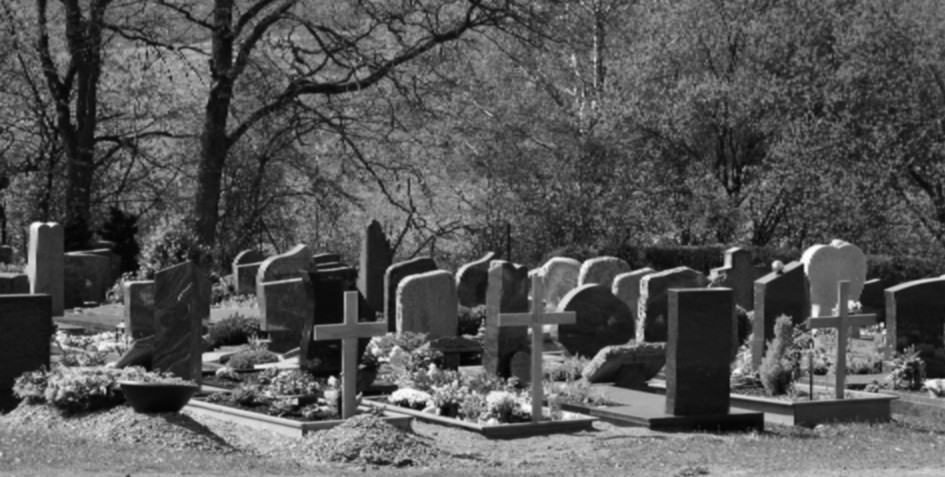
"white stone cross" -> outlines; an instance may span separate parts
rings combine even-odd
[[[313,330],[313,340],[317,341],[342,339],[342,418],[347,419],[355,414],[357,406],[357,363],[358,339],[377,336],[384,336],[387,332],[387,323],[383,322],[369,323],[358,323],[358,291],[349,291],[344,293],[344,324],[316,325]]]
[[[850,281],[843,280],[838,283],[839,294],[839,312],[838,316],[816,317],[810,317],[808,326],[811,330],[822,328],[837,328],[837,355],[835,363],[835,399],[843,399],[844,395],[846,372],[846,353],[849,328],[873,325],[878,322],[877,314],[849,314],[848,303],[850,291]]]
[[[542,415],[543,388],[542,377],[542,360],[544,336],[543,325],[558,324],[574,324],[576,320],[576,312],[545,313],[543,301],[544,293],[543,274],[537,272],[532,278],[530,311],[526,313],[507,313],[498,315],[498,327],[527,326],[531,327],[531,397],[532,409],[531,414],[533,422],[538,422]]]

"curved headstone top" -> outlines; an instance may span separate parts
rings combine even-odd
[[[258,288],[260,283],[301,277],[308,270],[309,262],[312,256],[312,250],[306,245],[302,244],[298,244],[288,251],[284,253],[270,257],[263,261],[259,268],[256,279],[257,285],[257,296],[261,295],[261,290]]]
[[[605,346],[625,344],[634,338],[635,331],[633,314],[623,301],[616,297],[608,286],[592,283],[579,286],[563,297],[558,306],[559,311],[572,311],[576,313],[576,324],[558,325],[558,338],[561,344],[573,354],[592,358]]]
[[[396,294],[399,283],[405,278],[411,275],[437,270],[437,266],[435,262],[431,257],[423,256],[409,260],[395,263],[389,266],[385,272],[384,279],[385,301],[384,314],[388,322],[390,332],[396,331]]]
[[[453,274],[445,270],[436,270],[406,277],[399,283],[396,293],[396,325],[398,333],[407,331],[427,334],[429,339],[445,337],[453,337],[457,335],[458,313],[456,286]]]
[[[838,283],[843,280],[850,281],[850,300],[858,301],[863,289],[866,278],[866,256],[860,248],[842,240],[834,240],[828,245],[815,245],[807,249],[802,255],[801,260],[810,285],[811,316],[817,317],[829,315],[838,303]]]
[[[237,254],[232,263],[234,267],[245,264],[256,263],[263,262],[266,258],[265,254],[261,251],[257,249],[247,249]]]
[[[490,251],[480,259],[468,263],[460,267],[456,274],[456,289],[460,305],[471,308],[480,305],[485,304],[489,264],[495,258],[495,253]]]
[[[623,260],[616,257],[608,256],[603,256],[590,259],[584,262],[581,266],[578,278],[578,285],[583,285],[593,283],[603,285],[609,289],[612,286],[613,280],[617,275],[631,271],[629,264]]]
[[[544,277],[545,305],[546,309],[556,309],[562,298],[569,292],[577,287],[579,274],[581,269],[581,262],[573,258],[561,257],[553,257],[546,262],[541,268],[541,272]]]

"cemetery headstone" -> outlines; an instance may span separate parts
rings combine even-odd
[[[945,277],[938,277],[906,282],[889,288],[885,290],[885,305],[887,353],[901,351],[909,346],[927,344],[936,349],[941,349],[945,344]]]
[[[522,313],[528,311],[528,294],[529,290],[528,269],[502,260],[495,260],[490,265],[487,289],[485,331],[484,335],[482,363],[484,370],[488,373],[504,377],[510,377],[510,362],[513,355],[527,347],[527,330],[520,327],[499,327],[499,313]]]
[[[354,415],[357,409],[357,380],[358,360],[361,350],[358,344],[359,338],[367,338],[386,335],[387,329],[386,324],[381,322],[371,323],[359,323],[359,293],[355,291],[344,292],[343,312],[344,320],[343,324],[325,325],[318,325],[313,328],[313,340],[317,341],[328,340],[340,340],[342,349],[341,379],[342,383],[342,418],[346,419]]]
[[[313,254],[307,245],[299,244],[283,254],[276,255],[268,258],[261,263],[256,278],[257,296],[261,295],[260,284],[265,282],[289,279],[302,277],[309,268],[309,263]]]
[[[834,240],[828,245],[815,245],[809,248],[803,253],[801,261],[804,265],[809,284],[810,295],[810,316],[816,317],[829,315],[838,305],[837,284],[843,280],[850,281],[850,300],[859,301],[865,280],[867,267],[865,254],[856,246],[841,240]]]
[[[384,312],[388,325],[388,332],[396,332],[396,294],[397,288],[402,280],[408,276],[438,270],[435,261],[429,257],[418,257],[413,259],[392,264],[385,272],[384,286],[385,292],[385,305]]]
[[[318,325],[342,323],[344,319],[344,293],[350,291],[356,291],[356,283],[357,272],[353,268],[345,266],[332,269],[324,269],[310,270],[307,275],[305,286],[314,305],[314,311],[303,323],[300,355],[306,360],[305,367],[319,374],[336,374],[341,366],[341,342],[337,340],[322,341],[318,343],[312,341],[312,330]],[[358,307],[361,321],[374,321],[376,317],[362,297]],[[359,342],[361,353],[366,349],[369,339],[364,339]]]
[[[754,306],[753,299],[753,283],[755,279],[755,270],[752,264],[751,252],[736,246],[725,251],[723,267],[714,268],[710,271],[709,280],[717,286],[731,288],[735,295],[736,304],[748,311],[752,310]]]
[[[306,290],[306,285],[303,277],[262,283],[261,287],[262,293],[260,303],[264,303],[266,310],[262,313],[266,318],[261,323],[261,328],[269,334],[270,342],[269,349],[278,353],[284,353],[300,346],[305,338],[302,331],[305,322],[313,317],[315,312],[315,302]]]
[[[617,298],[606,285],[592,283],[580,286],[567,294],[559,304],[559,311],[576,313],[576,321],[572,324],[565,324],[558,326],[558,340],[571,354],[592,358],[603,348],[610,345],[620,345],[625,344],[634,338],[634,330],[633,315],[624,302]]]
[[[322,268],[333,268],[339,266],[347,266],[342,263],[340,255],[335,253],[324,252],[322,253],[314,254],[311,259],[309,268],[310,270]]]
[[[600,284],[610,289],[614,279],[617,275],[631,271],[630,266],[623,260],[616,257],[608,256],[591,258],[583,263],[579,272],[578,283],[579,286],[589,284]]]
[[[30,284],[28,275],[21,273],[0,273],[0,295],[11,294],[29,294],[30,290]]]
[[[495,257],[495,253],[490,251],[484,256],[477,260],[466,264],[460,267],[456,274],[456,286],[459,304],[470,308],[481,305],[485,303],[489,265]]]
[[[64,269],[65,273],[64,282],[64,307],[69,308],[81,306],[88,302],[100,303],[104,302],[110,284],[111,268],[109,258],[99,255],[82,252],[69,252],[64,255]]]
[[[10,264],[14,263],[14,248],[9,245],[0,245],[0,263],[5,264]]]
[[[667,337],[668,302],[668,289],[673,288],[703,288],[709,283],[703,274],[688,267],[678,267],[671,269],[646,275],[640,280],[640,294],[638,306],[638,312],[636,336],[638,340],[649,342],[657,342],[666,341]]]
[[[63,316],[64,308],[64,235],[63,228],[60,224],[51,222],[47,223],[34,222],[30,227],[30,239],[28,253],[27,274],[30,280],[30,294],[50,294],[52,301],[52,310],[53,316]]]
[[[735,316],[734,297],[731,289],[714,288],[710,289],[668,289],[669,319],[666,352],[666,413],[674,416],[729,413],[730,373],[729,364],[733,345],[732,326]]]
[[[123,290],[124,314],[125,333],[135,340],[149,336],[154,335],[155,286],[154,281],[127,281],[122,284]]]
[[[49,295],[30,295],[0,295],[0,364],[0,394],[12,390],[15,379],[22,373],[37,370],[44,366],[48,368],[50,364],[50,340],[54,331],[52,316],[52,301]]]
[[[498,327],[529,327],[531,334],[531,346],[530,353],[522,351],[515,353],[510,360],[510,374],[515,375],[522,379],[526,374],[525,370],[520,371],[522,362],[526,358],[530,357],[530,365],[527,374],[528,380],[531,384],[531,402],[532,406],[531,415],[533,422],[539,422],[542,416],[543,394],[542,370],[544,337],[543,330],[543,325],[563,325],[575,323],[576,317],[574,312],[545,313],[542,298],[545,294],[543,288],[543,276],[536,275],[531,278],[531,299],[530,310],[526,313],[498,313]]]
[[[754,314],[752,344],[752,361],[754,369],[758,369],[763,359],[767,342],[774,338],[774,324],[778,317],[782,315],[791,316],[794,325],[805,323],[809,309],[807,282],[801,261],[794,261],[781,268],[766,275],[755,281],[754,288]]]
[[[197,267],[190,261],[159,271],[155,276],[155,300],[154,321],[155,331],[153,363],[155,369],[170,372],[183,379],[200,382],[202,369],[202,359],[203,343],[201,333],[202,317],[209,314],[209,303],[206,311],[200,310],[202,301]]]
[[[398,332],[415,332],[427,334],[429,339],[455,336],[457,332],[458,316],[456,285],[452,274],[445,269],[408,276],[400,282],[397,290],[396,319]]]
[[[393,256],[393,250],[379,222],[372,220],[365,230],[361,244],[358,281],[358,288],[374,311],[384,311],[384,278],[387,268],[392,264]]]
[[[248,295],[255,295],[257,291],[256,286],[256,280],[259,268],[266,257],[264,253],[257,249],[248,249],[237,254],[232,263],[232,271],[234,283],[236,287],[237,294]]]
[[[864,310],[875,313],[879,316],[880,320],[884,322],[885,308],[885,288],[880,279],[871,279],[864,282],[864,286],[860,298],[860,302]]]
[[[634,329],[636,329],[639,317],[640,283],[643,277],[656,271],[646,266],[645,268],[640,269],[618,275],[614,279],[612,289],[612,293],[619,299],[624,302],[627,307],[631,312],[633,316]]]
[[[544,276],[545,304],[546,309],[557,309],[558,305],[563,297],[569,292],[578,286],[578,279],[581,268],[581,262],[572,258],[562,257],[553,257],[546,262],[541,268],[540,273]]]
[[[109,270],[107,278],[108,287],[111,287],[121,276],[122,264],[122,260],[121,256],[114,252],[109,248],[96,248],[94,249],[81,251],[81,253],[96,255],[107,258],[109,265]]]

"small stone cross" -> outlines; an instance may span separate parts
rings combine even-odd
[[[387,331],[387,323],[383,322],[373,323],[358,323],[358,291],[349,291],[344,293],[344,324],[316,325],[313,330],[313,341],[342,339],[342,418],[347,419],[355,414],[357,405],[357,364],[358,338],[363,338],[386,335]]]
[[[544,336],[543,325],[558,324],[572,324],[576,322],[576,312],[545,313],[543,301],[544,293],[543,278],[542,274],[534,274],[532,278],[530,311],[526,313],[507,313],[498,315],[498,326],[529,326],[531,330],[531,397],[532,409],[531,414],[533,422],[538,422],[542,415],[543,390],[542,375],[542,360]]]
[[[846,353],[849,331],[849,327],[859,327],[872,325],[878,322],[877,314],[849,314],[848,304],[850,284],[846,279],[838,283],[839,294],[839,314],[835,316],[809,318],[809,326],[810,330],[821,328],[837,328],[837,354],[835,368],[835,399],[843,399],[844,395],[846,372]]]

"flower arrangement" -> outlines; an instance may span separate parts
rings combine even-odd
[[[410,371],[426,369],[429,364],[442,362],[442,353],[431,348],[427,339],[427,335],[422,333],[404,332],[399,334],[391,333],[371,339],[361,361],[362,365],[375,369],[386,364],[392,368]]]
[[[920,389],[925,378],[925,362],[919,357],[920,351],[911,346],[901,354],[896,356],[893,361],[893,370],[886,376],[884,385],[893,389],[902,390],[910,390],[914,391]]]
[[[262,372],[259,377],[257,383],[263,386],[264,393],[271,396],[290,395],[311,395],[320,391],[322,387],[310,373],[296,369],[283,370],[269,369]]]
[[[429,393],[410,388],[397,389],[398,390],[391,394],[389,401],[397,405],[414,409],[421,410],[428,408],[433,401],[433,396]]]
[[[105,364],[109,354],[123,354],[132,346],[129,337],[108,332],[91,335],[75,335],[57,331],[54,337],[54,341],[61,351],[60,364],[67,366],[100,366]]]
[[[927,390],[931,397],[945,397],[945,379],[928,379],[923,382],[923,388]]]
[[[206,398],[209,402],[232,405],[247,408],[264,408],[259,410],[271,415],[297,417],[308,420],[332,419],[340,416],[340,403],[341,393],[338,380],[332,376],[325,381],[316,380],[309,372],[295,369],[266,369],[253,380],[247,380],[231,391],[212,394]],[[312,398],[302,400],[301,396]]]

